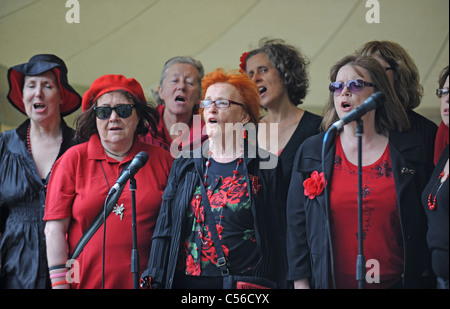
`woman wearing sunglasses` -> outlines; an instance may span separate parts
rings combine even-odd
[[[74,130],[68,127],[63,117],[71,114],[81,106],[81,97],[68,83],[67,68],[63,60],[52,54],[39,54],[30,58],[29,62],[11,67],[7,75],[10,87],[7,97],[11,104],[27,118],[17,129],[0,133],[0,289],[39,289],[50,288],[50,281],[48,273],[44,237],[44,223],[43,219],[46,191],[52,168],[56,160],[73,145]]]
[[[416,287],[424,270],[426,250],[424,216],[420,201],[425,179],[425,157],[424,146],[415,133],[405,133],[409,128],[408,118],[389,81],[384,69],[375,59],[368,57],[347,56],[335,64],[331,70],[330,98],[326,107],[322,125],[324,130],[362,104],[374,93],[380,91],[386,95],[386,102],[378,109],[370,111],[363,116],[362,157],[362,192],[364,248],[365,259],[370,264],[363,265],[368,274],[363,273],[365,288],[409,288]],[[287,214],[288,222],[287,241],[289,268],[289,279],[294,280],[296,288],[358,288],[356,277],[356,262],[358,254],[358,141],[355,121],[347,124],[340,130],[329,135],[323,154],[324,162],[322,162],[322,148],[325,132],[307,139],[297,153],[288,197]]]
[[[256,133],[246,131],[257,124],[260,106],[259,93],[255,84],[244,73],[228,73],[219,69],[206,75],[202,82],[204,98],[201,102],[206,132],[209,137],[203,146],[204,150],[200,154],[191,153],[175,160],[164,197],[154,236],[148,267],[143,274],[143,286],[170,289],[206,289],[274,287],[273,281],[283,282],[285,275],[284,262],[284,237],[282,220],[285,214],[280,185],[277,179],[276,169],[261,169],[261,163],[269,154],[262,155],[252,147],[249,139],[256,140]]]
[[[134,177],[136,182],[135,201],[136,205],[137,247],[140,257],[140,270],[144,269],[150,251],[151,239],[160,207],[162,194],[166,186],[172,159],[169,153],[162,148],[141,142],[137,135],[147,134],[149,128],[155,132],[158,116],[154,109],[147,105],[142,88],[136,80],[119,75],[106,75],[95,80],[88,91],[84,94],[82,104],[83,113],[77,120],[76,137],[85,143],[76,146],[56,163],[51,177],[45,212],[48,260],[53,288],[121,288],[133,288],[133,275],[131,271],[131,252],[133,248],[132,225],[132,202],[129,181],[125,184],[124,189],[111,213],[107,215],[106,224],[95,232],[76,260],[76,266],[73,270],[78,279],[68,282],[65,275],[68,271],[67,262],[83,233],[103,208],[108,193],[124,167],[141,151],[147,152],[151,161],[144,165]]]

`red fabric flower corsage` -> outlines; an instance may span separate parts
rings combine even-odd
[[[245,73],[246,69],[246,61],[248,54],[248,52],[245,52],[241,55],[240,60],[240,65],[239,65],[241,69],[241,72],[244,73]]]
[[[305,196],[309,196],[310,199],[314,199],[314,198],[322,193],[324,189],[325,185],[325,180],[323,171],[320,175],[317,171],[314,171],[311,175],[311,177],[307,179],[303,182]]]

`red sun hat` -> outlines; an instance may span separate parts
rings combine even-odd
[[[104,75],[94,81],[91,86],[89,90],[84,93],[82,101],[82,111],[85,112],[89,109],[100,96],[106,93],[114,91],[121,90],[125,91],[131,94],[139,101],[143,103],[146,103],[145,95],[141,86],[138,81],[133,78],[127,78],[122,75]]]

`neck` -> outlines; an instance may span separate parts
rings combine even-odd
[[[127,143],[126,145],[121,145],[106,143],[102,143],[102,146],[106,154],[110,157],[115,159],[119,161],[122,161],[132,149],[134,142],[132,139],[131,143]]]
[[[36,122],[32,120],[30,120],[30,134],[34,137],[32,138],[43,139],[56,139],[56,138],[60,139],[62,135],[61,120],[59,117],[57,121],[41,123]]]
[[[221,163],[225,163],[230,162],[244,155],[243,143],[238,143],[240,144],[234,143],[230,147],[225,141],[221,142],[211,138],[209,140],[209,150],[212,158],[216,161]]]
[[[285,99],[267,109],[267,114],[264,118],[264,122],[275,123],[282,123],[291,118],[298,118],[304,112],[302,109],[298,108],[287,99]]]
[[[191,121],[192,117],[192,110],[191,113],[178,115],[179,114],[172,114],[168,112],[167,108],[166,107],[163,114],[163,118],[164,124],[170,135],[170,130],[173,125],[177,123],[184,123],[189,125]]]

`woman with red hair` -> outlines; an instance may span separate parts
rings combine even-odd
[[[191,288],[208,289],[266,287],[275,287],[284,281],[284,232],[279,230],[284,224],[284,204],[282,198],[277,198],[283,192],[278,186],[277,169],[266,163],[275,157],[257,148],[255,127],[259,117],[259,93],[257,87],[245,74],[218,70],[207,75],[202,81],[203,95],[200,106],[208,139],[203,146],[203,151],[184,153],[175,160],[169,178],[155,232],[148,266],[142,276],[142,286],[156,288]]]

